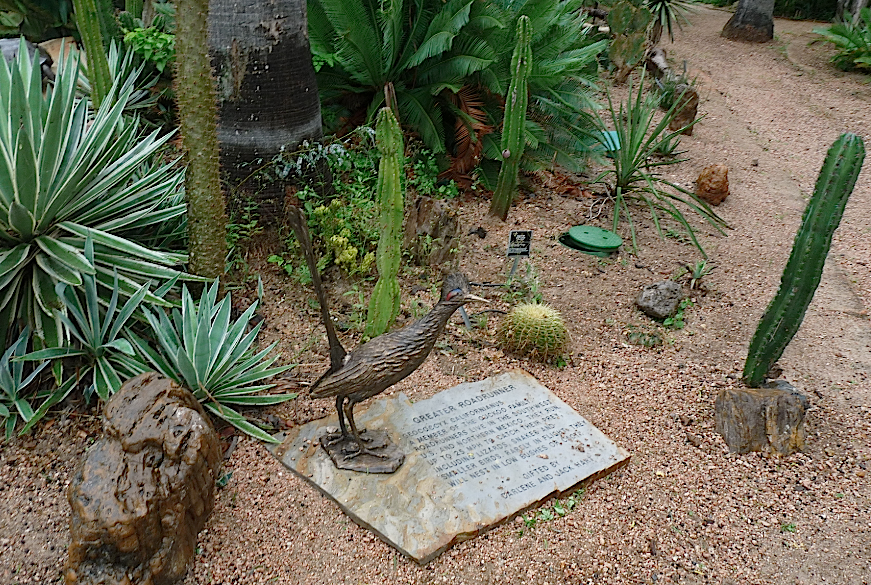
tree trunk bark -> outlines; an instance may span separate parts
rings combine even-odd
[[[182,148],[186,156],[187,167],[185,180],[188,215],[190,270],[195,274],[212,278],[223,276],[227,251],[225,206],[219,178],[215,87],[207,51],[207,24],[208,0],[178,0],[176,46],[177,56],[176,89],[182,138]]]
[[[308,39],[305,0],[275,0],[269,3],[258,0],[210,0],[209,43],[213,64],[218,81],[219,117],[218,132],[223,170],[234,185],[242,182],[257,169],[268,163],[283,149],[293,151],[305,140],[316,141],[322,137],[320,104]],[[260,197],[283,201],[283,184],[263,185]],[[244,184],[245,191],[254,191],[257,185]]]
[[[740,0],[735,13],[724,27],[721,34],[728,39],[749,42],[766,42],[773,39],[774,24],[773,20],[774,0]]]

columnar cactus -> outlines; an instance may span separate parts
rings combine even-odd
[[[91,98],[95,109],[99,107],[110,91],[113,81],[110,72],[105,50],[96,0],[73,0],[76,19],[76,23],[82,39],[87,56],[88,70],[88,76],[92,89]]]
[[[506,101],[501,143],[503,159],[489,213],[502,219],[506,219],[516,189],[519,163],[525,143],[524,129],[528,102],[528,78],[532,65],[531,39],[532,33],[529,17],[523,15],[518,19],[517,34],[517,42],[512,58],[511,68],[512,76]]]
[[[856,183],[865,155],[863,140],[854,134],[848,133],[841,136],[829,150],[818,178],[814,192],[805,210],[800,228],[796,236],[791,254],[783,273],[779,291],[769,305],[758,326],[750,345],[743,375],[745,383],[751,387],[757,387],[763,382],[768,371],[779,358],[797,331],[819,283],[834,232],[840,222],[847,201]]]
[[[389,107],[383,107],[378,114],[376,124],[376,141],[381,157],[377,185],[377,197],[380,215],[379,225],[380,235],[376,257],[376,262],[379,278],[374,288],[369,304],[367,320],[364,333],[371,337],[384,333],[399,312],[400,294],[397,275],[399,270],[401,251],[401,233],[404,205],[404,196],[401,180],[404,150],[402,133],[398,121]]]

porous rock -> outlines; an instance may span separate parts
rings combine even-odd
[[[758,388],[726,388],[720,391],[715,403],[715,418],[716,430],[724,439],[732,452],[741,453],[756,451],[785,456],[804,448],[806,435],[804,423],[808,402],[806,397],[785,381],[779,380]]]
[[[675,313],[682,298],[682,288],[678,283],[668,280],[664,280],[645,286],[636,301],[637,306],[645,313],[649,316],[655,319],[664,319],[670,317]]]
[[[669,122],[668,129],[672,131],[676,131],[685,128],[680,134],[689,135],[693,134],[694,125],[687,127],[686,126],[692,123],[696,119],[699,101],[699,97],[697,91],[692,85],[681,83],[675,87],[674,95],[678,102],[675,108],[675,113],[673,117]]]
[[[729,193],[728,168],[725,164],[714,164],[704,168],[697,179],[695,192],[698,197],[711,205],[717,206],[728,197]]]
[[[416,200],[408,214],[405,232],[404,247],[411,252],[412,257],[417,264],[422,265],[437,266],[451,261],[456,257],[460,232],[459,220],[456,213],[446,202],[426,196],[420,196]]]
[[[214,506],[215,483],[221,460],[218,438],[205,412],[191,393],[154,373],[146,373],[127,381],[107,403],[104,410],[104,436],[92,446],[69,486],[68,498],[71,508],[69,556],[64,574],[66,585],[167,585],[181,580],[195,552],[196,537]]]

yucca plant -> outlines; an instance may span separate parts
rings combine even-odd
[[[83,275],[95,275],[99,290],[112,290],[117,269],[119,290],[125,297],[134,294],[142,283],[152,280],[165,282],[181,274],[174,268],[187,260],[184,254],[150,249],[123,235],[173,220],[186,211],[184,205],[166,205],[178,192],[183,175],[170,165],[152,160],[171,135],[158,136],[157,132],[138,139],[135,122],[121,116],[131,88],[129,83],[122,92],[117,80],[111,93],[121,92],[93,114],[87,100],[77,98],[78,63],[76,55],[60,67],[54,86],[43,95],[38,65],[22,49],[16,61],[0,63],[0,339],[7,339],[19,321],[31,326],[37,339],[38,347],[61,347],[65,338],[64,325],[55,310],[63,306],[55,287],[60,281],[76,288],[83,287]],[[88,261],[83,252],[87,238],[94,241],[94,261]],[[148,292],[144,297],[153,304],[165,301]]]
[[[607,182],[614,200],[612,230],[617,231],[621,217],[625,217],[629,225],[633,249],[637,249],[635,228],[629,203],[637,203],[649,210],[658,233],[663,236],[659,215],[664,214],[683,226],[693,243],[706,259],[707,255],[696,237],[694,229],[678,205],[695,212],[721,233],[726,224],[707,204],[692,192],[666,179],[657,172],[658,168],[682,162],[686,159],[666,158],[653,158],[656,153],[670,147],[671,142],[696,121],[672,132],[668,132],[668,124],[676,114],[680,99],[666,112],[658,123],[654,124],[654,118],[658,105],[658,100],[650,94],[643,94],[643,73],[636,92],[630,84],[626,103],[615,108],[612,98],[608,93],[608,121],[598,116],[597,125],[604,144],[605,134],[611,125],[616,133],[620,147],[611,153],[613,166],[598,176],[596,182]]]
[[[50,364],[46,360],[32,367],[21,358],[26,354],[31,331],[25,327],[18,338],[4,353],[0,359],[0,417],[3,421],[2,426],[5,439],[11,438],[19,419],[26,424],[19,434],[24,434],[47,413],[48,409],[65,398],[74,386],[74,379],[70,378],[63,384],[47,392],[28,393],[28,389],[35,381],[44,368]],[[42,403],[35,411],[32,405],[42,399]]]
[[[682,24],[689,23],[685,15],[693,9],[688,3],[681,0],[645,0],[645,6],[653,14],[653,19],[648,36],[651,44],[655,46],[659,41],[664,31],[667,31],[670,42],[674,42],[673,29],[673,24],[682,29]]]
[[[816,33],[822,35],[826,40],[834,44],[838,49],[838,53],[832,58],[832,62],[841,69],[846,70],[858,69],[871,72],[871,8],[866,7],[861,9],[856,17],[834,24],[828,28],[817,27],[812,30]]]
[[[205,290],[197,307],[187,289],[183,286],[181,307],[173,309],[170,316],[161,310],[154,312],[143,306],[143,311],[151,327],[157,345],[156,350],[138,336],[131,334],[130,339],[142,358],[148,361],[155,370],[190,390],[206,409],[249,435],[266,442],[277,442],[269,435],[248,421],[230,406],[260,406],[277,404],[295,398],[297,394],[259,395],[259,391],[270,388],[273,384],[254,384],[282,372],[293,366],[270,367],[278,357],[268,357],[278,342],[258,352],[252,351],[261,323],[246,331],[257,305],[256,301],[231,325],[230,318],[232,303],[229,294],[217,302],[218,281]]]
[[[27,354],[23,359],[38,361],[77,358],[83,366],[76,368],[78,380],[90,377],[91,383],[83,392],[87,400],[95,393],[103,402],[119,390],[124,380],[148,370],[147,366],[141,361],[136,359],[136,354],[131,344],[123,335],[128,322],[144,299],[149,287],[146,282],[119,308],[118,278],[116,272],[111,296],[105,308],[101,305],[95,275],[83,275],[83,286],[80,294],[76,289],[65,283],[61,282],[56,285],[56,291],[64,309],[59,312],[59,317],[75,341],[63,347],[48,348]],[[93,263],[93,242],[88,238],[85,247],[85,258]],[[175,281],[170,281],[156,296],[162,296]]]

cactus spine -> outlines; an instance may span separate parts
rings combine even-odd
[[[404,150],[402,133],[398,121],[389,107],[383,107],[378,114],[376,124],[376,141],[381,157],[377,185],[377,197],[380,214],[379,226],[380,234],[376,257],[376,264],[379,276],[370,300],[366,325],[364,333],[371,338],[386,332],[399,311],[400,295],[397,275],[399,270],[401,251],[401,232],[404,208],[404,196],[401,181]]]
[[[518,19],[517,34],[517,44],[513,53],[511,66],[512,76],[506,101],[501,144],[503,159],[489,213],[500,218],[504,221],[507,217],[517,183],[519,162],[522,155],[525,142],[524,130],[528,99],[528,79],[532,65],[531,37],[532,33],[529,17],[523,15]]]
[[[96,0],[73,0],[77,26],[79,31],[86,51],[88,76],[92,90],[91,98],[94,108],[98,108],[109,93],[113,83],[104,47],[99,15]]]
[[[829,150],[819,175],[813,195],[808,203],[788,261],[784,270],[779,291],[767,308],[751,341],[743,374],[744,382],[751,387],[758,387],[798,330],[820,280],[833,235],[840,222],[847,201],[856,183],[865,155],[863,140],[854,134],[848,133],[841,136]]]

